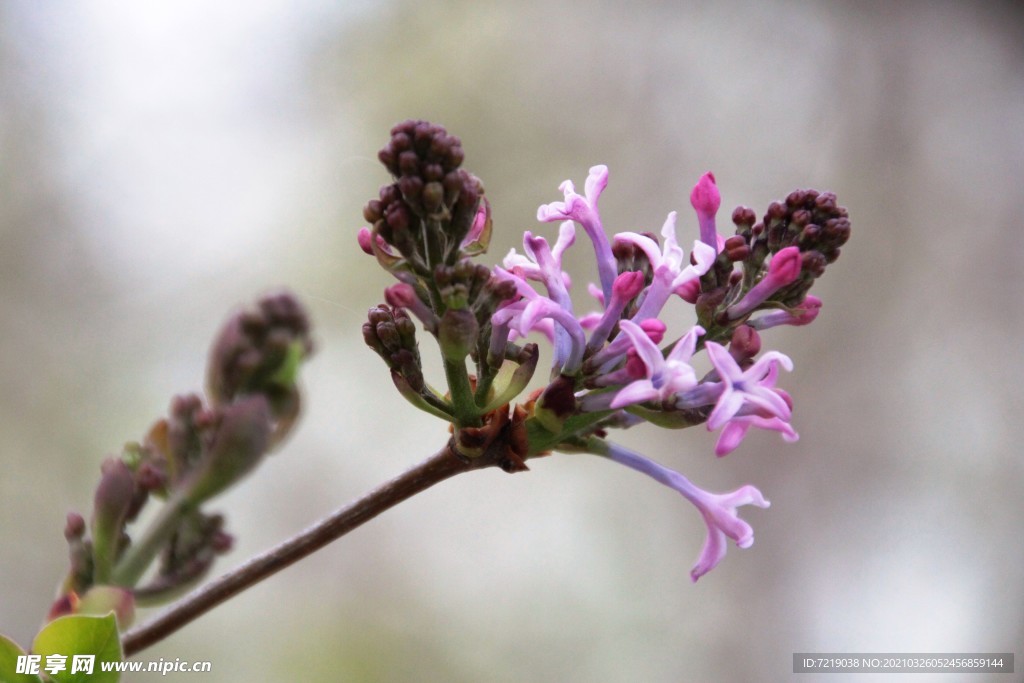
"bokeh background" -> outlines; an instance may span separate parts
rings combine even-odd
[[[1024,669],[1024,460],[1021,445],[1024,230],[1024,30],[1014,3],[873,2],[823,3],[542,2],[253,0],[233,3],[0,0],[0,631],[29,643],[67,564],[62,522],[67,509],[88,511],[100,461],[163,414],[172,394],[200,389],[207,343],[229,310],[278,285],[293,288],[314,313],[319,351],[303,377],[309,406],[298,434],[242,487],[218,501],[239,541],[220,571],[271,545],[427,455],[445,441],[445,429],[396,397],[382,363],[362,344],[359,326],[389,280],[354,244],[363,205],[388,178],[374,159],[392,124],[407,117],[435,119],[463,138],[468,167],[484,180],[497,223],[489,264],[516,245],[565,177],[581,185],[591,164],[606,163],[613,175],[600,205],[610,230],[657,230],[673,208],[696,236],[687,194],[702,171],[715,170],[727,212],[742,202],[758,210],[800,186],[835,190],[854,220],[854,238],[814,291],[826,304],[814,326],[767,332],[764,344],[792,355],[797,368],[782,381],[796,400],[797,445],[758,433],[725,460],[713,458],[714,434],[637,429],[623,440],[713,490],[754,482],[774,502],[770,510],[746,509],[758,539],[693,586],[687,576],[704,537],[701,519],[679,496],[629,471],[589,456],[555,456],[514,477],[488,470],[444,483],[206,616],[139,657],[212,661],[213,673],[170,676],[205,681],[814,681],[790,673],[792,652],[1015,652]],[[577,282],[586,282],[587,250],[577,248]]]

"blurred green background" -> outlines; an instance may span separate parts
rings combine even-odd
[[[1021,456],[1024,216],[1024,30],[1014,3],[765,3],[349,2],[258,0],[242,3],[0,0],[0,631],[29,643],[67,566],[62,520],[69,509],[88,511],[100,461],[163,414],[172,395],[201,388],[206,345],[229,310],[275,285],[292,287],[312,308],[320,350],[304,375],[308,408],[296,437],[239,489],[217,501],[239,542],[217,571],[235,565],[429,454],[446,440],[446,428],[400,401],[381,362],[362,343],[359,325],[390,279],[355,246],[363,205],[387,179],[375,156],[394,122],[410,117],[436,120],[464,139],[466,167],[484,179],[497,231],[487,263],[499,261],[568,177],[580,187],[591,164],[609,164],[612,180],[600,204],[609,230],[658,230],[670,209],[696,237],[687,194],[701,172],[715,170],[726,215],[741,202],[762,213],[769,202],[800,186],[835,190],[853,218],[854,238],[814,291],[826,304],[814,326],[765,333],[765,346],[789,353],[797,366],[781,383],[794,396],[797,445],[758,433],[725,460],[713,457],[714,434],[637,428],[622,439],[712,490],[756,483],[774,505],[743,511],[758,539],[692,586],[687,575],[704,539],[701,519],[682,498],[625,469],[582,455],[539,460],[527,474],[477,473],[444,483],[208,615],[139,657],[213,661],[213,673],[126,677],[133,681],[683,681],[816,680],[790,674],[792,652],[1024,652],[1024,460]],[[587,281],[587,249],[576,248],[576,289]]]

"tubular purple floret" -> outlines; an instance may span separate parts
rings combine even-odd
[[[597,439],[590,439],[591,451],[639,472],[678,492],[698,509],[707,527],[707,536],[699,557],[691,572],[691,577],[694,582],[715,567],[726,555],[726,538],[731,539],[741,548],[749,548],[754,542],[753,530],[748,523],[738,517],[737,508],[746,504],[768,509],[770,504],[756,487],[747,485],[728,493],[720,494],[712,493],[699,488],[683,475],[619,445]]]
[[[610,300],[612,287],[617,271],[616,262],[602,224],[597,204],[598,200],[608,181],[608,169],[603,164],[591,167],[585,186],[585,196],[576,193],[573,183],[568,179],[559,186],[566,198],[561,202],[555,202],[539,207],[536,219],[542,222],[550,222],[564,220],[573,220],[582,226],[592,243],[596,256],[599,278],[605,298]]]

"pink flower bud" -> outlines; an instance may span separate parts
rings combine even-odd
[[[695,304],[701,291],[701,288],[699,279],[692,279],[685,282],[675,289],[675,293],[685,301],[691,304]]]
[[[617,276],[613,284],[613,290],[614,296],[620,297],[627,302],[641,292],[645,284],[643,272],[638,271],[626,271]]]
[[[799,277],[802,265],[802,258],[799,248],[794,245],[780,250],[773,256],[769,264],[769,269],[765,279],[770,281],[777,289],[790,284]]]
[[[701,241],[708,245],[719,249],[717,232],[715,224],[715,215],[721,204],[721,197],[715,182],[714,174],[709,171],[703,175],[691,192],[691,203],[697,214],[700,230]]]
[[[627,358],[625,367],[629,377],[635,380],[646,376],[646,366],[643,361],[639,356],[635,349],[630,349],[627,353]]]
[[[372,245],[373,236],[369,228],[364,227],[359,230],[357,237],[360,248],[367,254],[371,255],[373,254]]]
[[[413,307],[418,299],[412,286],[406,283],[399,283],[388,287],[384,290],[386,302],[393,307],[404,308],[408,309]]]
[[[759,353],[761,349],[761,341],[757,332],[751,327],[747,325],[741,325],[737,327],[732,336],[729,351],[732,356],[739,362],[751,359]]]
[[[641,321],[639,325],[651,340],[655,344],[659,344],[663,340],[665,332],[667,328],[665,324],[661,320],[654,318],[651,318]]]
[[[808,295],[802,303],[790,311],[780,310],[772,311],[748,322],[755,329],[761,330],[780,325],[800,326],[809,324],[816,319],[822,305],[822,300],[812,295]]]
[[[790,324],[797,326],[807,325],[814,321],[819,313],[822,306],[822,302],[819,298],[812,295],[807,295],[804,301],[797,307],[798,313]]]
[[[717,212],[721,204],[721,197],[713,173],[709,171],[702,176],[691,192],[691,204],[698,214],[698,216],[714,216]]]

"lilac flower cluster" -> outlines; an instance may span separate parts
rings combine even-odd
[[[849,237],[849,217],[830,192],[798,191],[771,205],[760,223],[752,210],[741,206],[733,212],[734,235],[720,236],[715,220],[722,201],[712,173],[703,175],[690,194],[700,233],[687,255],[677,236],[677,213],[669,213],[659,236],[625,231],[608,238],[598,204],[610,176],[605,165],[591,168],[581,195],[569,179],[562,184],[563,200],[540,206],[536,216],[541,223],[560,223],[553,244],[533,231],[524,234],[522,254],[512,250],[498,267],[473,266],[468,259],[483,252],[492,227],[480,181],[449,164],[444,189],[462,184],[470,194],[442,193],[459,219],[446,223],[441,211],[418,206],[416,193],[451,145],[458,146],[457,162],[462,163],[461,143],[436,125],[412,121],[396,126],[381,158],[398,180],[380,191],[389,208],[370,202],[365,215],[376,224],[360,232],[360,243],[402,282],[388,290],[389,307],[373,309],[364,332],[368,342],[388,363],[397,387],[416,405],[453,422],[456,448],[467,457],[478,457],[493,445],[517,444],[503,461],[509,470],[525,469],[524,460],[555,450],[596,453],[641,472],[678,491],[698,509],[709,529],[704,548],[690,576],[696,581],[724,556],[726,537],[746,548],[754,542],[751,527],[737,516],[738,506],[769,506],[759,490],[749,485],[721,495],[704,491],[679,474],[607,440],[608,430],[648,422],[673,429],[703,424],[719,434],[714,450],[720,457],[738,448],[751,427],[778,432],[785,441],[795,441],[791,397],[777,385],[780,368],[792,371],[792,361],[780,351],[762,351],[759,331],[780,325],[805,325],[816,318],[822,303],[807,292]],[[579,315],[569,294],[573,280],[563,267],[564,255],[576,242],[577,226],[582,227],[596,259],[597,282],[588,286],[601,310]],[[439,341],[450,390],[443,396],[428,387],[418,367],[418,349],[404,310],[411,311]],[[531,333],[541,333],[553,345],[551,381],[508,414],[508,403],[524,390],[537,362],[536,345],[516,345]],[[665,311],[680,301],[695,308],[695,324],[666,346]],[[692,359],[704,350],[712,370],[700,377]],[[464,378],[466,357],[474,361],[477,373]],[[395,148],[404,162],[394,170]]]
[[[565,199],[539,207],[539,222],[562,222],[554,249],[545,239],[526,232],[523,256],[513,251],[495,271],[501,279],[515,283],[520,298],[508,303],[494,315],[495,329],[517,336],[537,330],[550,334],[554,343],[554,373],[575,379],[575,410],[586,413],[622,410],[661,425],[676,418],[684,425],[706,420],[708,430],[721,432],[714,451],[721,457],[737,448],[751,427],[777,431],[789,442],[799,438],[791,425],[792,403],[787,393],[776,387],[779,369],[793,370],[789,357],[771,350],[754,360],[761,346],[756,329],[781,324],[805,324],[816,315],[821,303],[801,301],[787,307],[779,295],[800,278],[805,257],[797,244],[777,248],[768,258],[762,274],[755,274],[748,283],[708,272],[717,264],[728,267],[751,251],[748,240],[727,242],[716,232],[716,216],[721,200],[712,173],[703,175],[690,197],[701,231],[687,258],[676,234],[676,213],[670,213],[661,230],[661,243],[651,235],[623,231],[608,241],[597,202],[609,179],[607,167],[591,167],[582,196],[568,179],[561,186]],[[585,447],[655,478],[680,492],[698,508],[709,528],[708,541],[691,575],[695,580],[715,566],[724,553],[723,534],[745,548],[754,541],[750,527],[736,516],[735,507],[747,504],[767,507],[768,503],[752,485],[724,495],[707,494],[680,475],[606,440],[591,438]],[[594,249],[600,286],[592,288],[604,311],[576,318],[566,284],[572,280],[561,268],[562,255],[574,242],[576,224],[582,226]],[[706,325],[696,324],[666,350],[659,348],[667,326],[658,318],[674,297],[696,304]],[[713,371],[699,380],[691,360],[700,347],[706,350]],[[547,295],[536,293],[527,281],[543,284]]]

